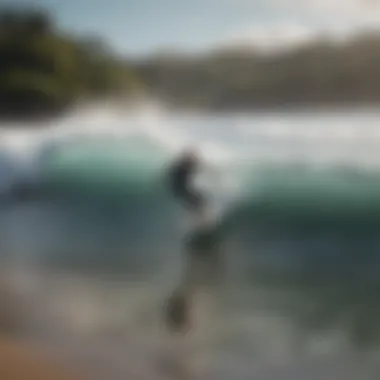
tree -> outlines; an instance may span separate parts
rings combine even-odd
[[[127,94],[136,88],[137,77],[127,65],[115,56],[101,39],[95,38],[78,39],[61,33],[50,16],[40,11],[23,9],[8,9],[0,11],[1,24],[0,29],[0,113],[8,115],[54,114],[71,106],[79,98],[99,98],[114,95],[118,96]]]

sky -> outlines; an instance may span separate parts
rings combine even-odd
[[[363,29],[380,29],[380,0],[28,0],[12,0],[12,4],[33,4],[50,10],[62,28],[75,33],[101,36],[119,53],[139,56],[157,53],[162,50],[171,51],[196,52],[225,46],[246,45],[258,46],[263,49],[274,49],[308,41],[321,35],[339,39]]]

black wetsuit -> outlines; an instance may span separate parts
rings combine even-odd
[[[176,163],[171,169],[169,175],[170,186],[172,193],[184,203],[185,207],[188,207],[196,211],[200,211],[204,204],[204,199],[203,195],[191,187],[191,181],[195,171],[197,170],[198,166],[195,162],[188,160],[183,159]]]

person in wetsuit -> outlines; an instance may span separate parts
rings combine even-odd
[[[200,192],[193,188],[191,184],[194,175],[199,168],[200,163],[196,151],[188,150],[173,164],[169,171],[169,186],[173,195],[188,209],[197,213],[200,215],[204,210],[205,202],[205,198]]]
[[[205,200],[202,194],[192,187],[192,183],[193,177],[199,168],[199,158],[195,151],[187,150],[176,160],[169,170],[167,179],[170,191],[180,202],[184,207],[193,213],[199,218],[203,218],[204,212]],[[167,325],[172,332],[187,332],[190,322],[190,295],[187,290],[181,288],[170,297],[166,306],[165,317]]]

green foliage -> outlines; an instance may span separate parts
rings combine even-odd
[[[263,54],[253,49],[232,49],[212,52],[189,59],[173,55],[140,63],[140,69],[154,93],[172,101],[178,106],[189,106],[219,109],[229,109],[299,105],[307,104],[316,105],[320,104],[329,105],[359,102],[367,103],[380,101],[380,36],[365,34],[340,44],[320,40],[305,46],[271,54]]]
[[[131,69],[123,62],[112,55],[104,44],[94,39],[90,40],[81,40],[64,34],[58,30],[50,16],[38,11],[31,10],[7,9],[0,12],[0,114],[19,114],[35,112],[39,115],[65,109],[80,99],[86,99],[106,97],[115,95],[120,96],[125,96],[136,90],[139,84],[139,80]]]
[[[64,110],[78,101],[107,98],[124,100],[126,96],[139,94],[143,90],[177,107],[190,107],[221,110],[301,105],[329,105],[353,103],[376,103],[380,101],[380,36],[364,34],[339,45],[321,40],[303,47],[266,56],[252,49],[231,49],[211,52],[198,56],[182,56],[170,53],[132,63],[115,56],[107,44],[96,36],[75,37],[61,31],[50,16],[35,9],[0,9],[0,116],[10,114],[30,116],[32,112],[54,114],[58,111]]]

